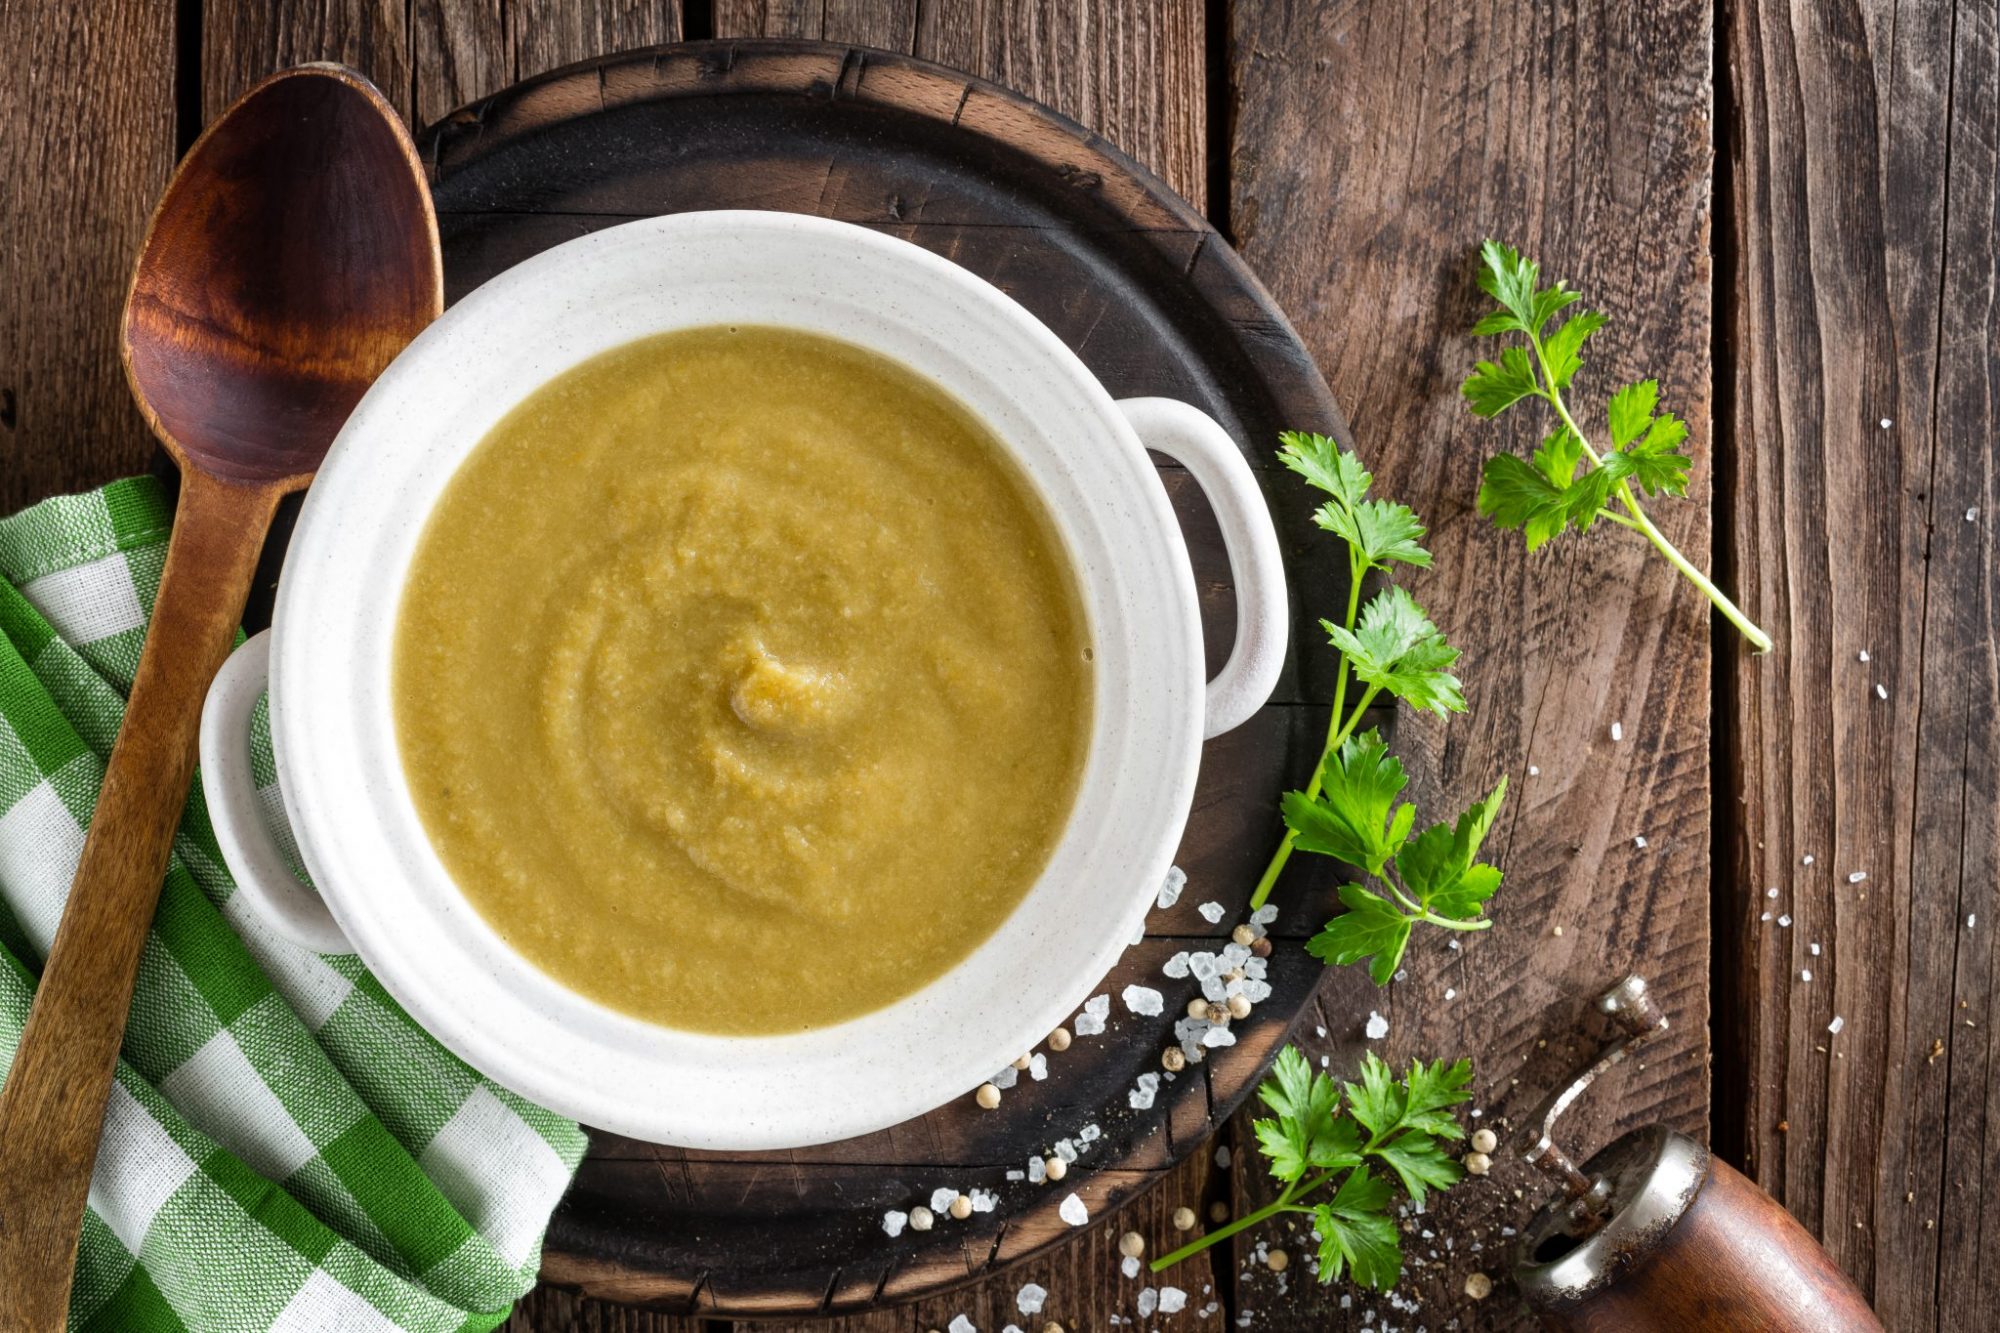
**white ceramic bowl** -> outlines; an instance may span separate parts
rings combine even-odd
[[[1133,937],[1167,869],[1188,812],[1203,739],[1245,721],[1275,685],[1285,641],[1286,603],[1276,537],[1253,476],[1236,445],[1202,412],[1164,399],[1114,401],[1052,332],[995,287],[926,250],[858,227],[790,214],[711,211],[627,223],[558,246],[502,274],[457,304],[401,355],[357,406],[310,491],[288,553],[270,635],[242,649],[217,679],[204,721],[202,762],[211,812],[241,890],[280,931],[330,953],[351,947],[424,1026],[470,1063],[523,1095],[587,1122],[638,1138],[704,1148],[767,1149],[833,1140],[889,1126],[970,1090],[1070,1017]],[[494,424],[530,391],[589,357],[640,336],[721,322],[782,325],[838,337],[885,354],[944,386],[996,432],[1048,505],[1079,576],[1096,663],[1094,724],[1077,804],[1045,872],[1001,928],[944,977],[875,1013],[808,1034],[743,1039],[672,1030],[621,1014],[567,990],[511,950],[458,891],[423,833],[399,760],[390,700],[391,648],[400,588],[428,513],[458,466]],[[1145,447],[1177,457],[1205,487],[1225,535],[1238,593],[1238,637],[1228,665],[1205,689],[1196,595],[1185,546]],[[248,776],[247,716],[263,685],[267,655],[273,736],[285,811],[318,896],[287,873]],[[730,971],[760,966],[747,956],[717,960],[717,1001],[726,1004]]]

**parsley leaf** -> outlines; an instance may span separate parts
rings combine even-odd
[[[1315,1229],[1321,1237],[1321,1279],[1326,1282],[1337,1280],[1350,1267],[1357,1282],[1386,1292],[1401,1275],[1403,1260],[1398,1229],[1385,1211],[1392,1195],[1386,1181],[1373,1177],[1364,1165],[1348,1175],[1331,1201],[1317,1205],[1313,1212]]]
[[[1460,816],[1455,826],[1434,825],[1411,839],[1396,858],[1396,868],[1403,883],[1426,911],[1460,919],[1477,917],[1502,880],[1501,871],[1489,865],[1477,864],[1473,861],[1498,811],[1507,784],[1504,776],[1486,800],[1475,804]]]
[[[1399,586],[1392,586],[1377,594],[1364,608],[1353,630],[1322,621],[1332,643],[1342,652],[1358,678],[1375,689],[1388,692],[1412,706],[1441,714],[1466,710],[1458,679],[1444,670],[1460,656],[1407,591]]]
[[[1282,802],[1286,824],[1297,834],[1296,844],[1303,850],[1333,856],[1377,876],[1402,847],[1414,822],[1415,810],[1412,805],[1393,806],[1408,781],[1400,762],[1390,754],[1377,729],[1348,738],[1327,761],[1317,798],[1301,792],[1287,793]]]
[[[1323,929],[1306,943],[1307,952],[1325,962],[1345,966],[1373,957],[1369,975],[1378,986],[1388,984],[1399,966],[1412,930],[1413,918],[1388,901],[1355,883],[1340,885],[1339,894],[1346,911],[1329,921]]]
[[[1376,500],[1345,506],[1337,502],[1328,502],[1315,513],[1315,521],[1320,527],[1336,533],[1356,551],[1369,567],[1384,568],[1392,561],[1423,568],[1431,566],[1431,555],[1419,543],[1427,531],[1412,510],[1401,504]]]
[[[1497,360],[1477,362],[1461,386],[1472,413],[1489,419],[1532,397],[1548,404],[1559,424],[1530,465],[1504,453],[1486,461],[1477,498],[1478,510],[1504,529],[1522,530],[1531,552],[1565,530],[1588,531],[1600,516],[1638,532],[1678,569],[1745,635],[1757,653],[1769,651],[1772,641],[1712,581],[1689,564],[1643,512],[1633,486],[1650,496],[1686,494],[1691,458],[1680,450],[1688,437],[1685,422],[1658,410],[1658,384],[1650,378],[1618,389],[1604,404],[1609,444],[1601,453],[1586,440],[1564,396],[1583,365],[1582,347],[1607,321],[1599,311],[1581,310],[1550,331],[1550,321],[1580,298],[1561,280],[1543,288],[1540,267],[1509,246],[1490,240],[1482,244],[1475,280],[1501,307],[1473,325],[1474,336],[1519,337],[1502,348]]]
[[[1343,451],[1331,437],[1314,433],[1287,431],[1280,434],[1281,446],[1279,456],[1284,465],[1303,477],[1312,485],[1333,495],[1344,506],[1351,507],[1362,502],[1372,483],[1372,477],[1351,451]]]

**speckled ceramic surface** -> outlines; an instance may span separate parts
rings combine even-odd
[[[1196,409],[1155,398],[1116,404],[1061,341],[1004,294],[966,271],[910,244],[845,224],[789,214],[717,211],[643,220],[594,233],[527,260],[468,296],[410,346],[357,407],[308,497],[284,568],[272,633],[270,688],[280,783],[302,854],[340,929],[396,998],[465,1060],[533,1100],[625,1135],[697,1148],[758,1149],[803,1146],[884,1128],[967,1092],[1070,1017],[1141,926],[1188,814],[1202,738],[1243,722],[1271,692],[1283,655],[1287,611],[1275,534],[1249,469],[1228,437]],[[615,1013],[562,988],[510,950],[457,891],[423,835],[397,756],[389,693],[395,597],[430,508],[464,456],[526,393],[577,363],[637,336],[728,321],[784,325],[846,339],[896,359],[942,384],[995,430],[1049,505],[1080,578],[1096,658],[1097,706],[1079,802],[1047,869],[1017,911],[963,963],[918,993],[856,1021],[793,1036],[733,1038],[673,1031]],[[1143,442],[1184,462],[1211,496],[1235,569],[1240,614],[1236,648],[1222,674],[1204,688],[1196,595],[1181,536]],[[716,988],[698,1002],[727,1005],[731,973],[760,965],[751,955],[714,959]],[[241,772],[203,757],[217,783],[248,780]],[[941,879],[950,876],[951,848],[938,848]]]

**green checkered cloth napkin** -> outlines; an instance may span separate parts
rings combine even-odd
[[[580,1129],[478,1076],[419,1029],[354,957],[313,955],[266,930],[238,898],[213,839],[198,783],[184,813],[138,983],[88,1203],[69,1325],[108,1333],[492,1329],[536,1278],[544,1227],[586,1146]],[[148,477],[46,502],[0,522],[0,1074],[10,1065],[75,868],[158,586],[172,514],[164,488]]]

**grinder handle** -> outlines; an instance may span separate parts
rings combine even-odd
[[[1564,1302],[1542,1311],[1544,1322],[1553,1329],[1595,1333],[1664,1333],[1698,1329],[1716,1333],[1880,1333],[1883,1327],[1858,1289],[1807,1230],[1772,1197],[1721,1160],[1710,1158],[1708,1176],[1685,1213],[1625,1275],[1571,1304]]]

